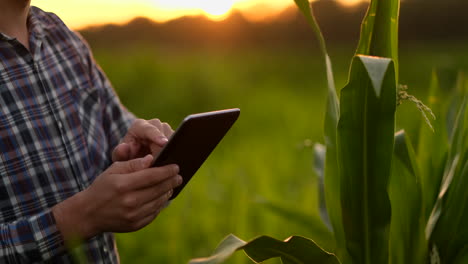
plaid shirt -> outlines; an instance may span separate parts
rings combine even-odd
[[[53,14],[44,12],[38,8],[31,7],[28,18],[28,26],[30,34],[30,52],[15,39],[0,33],[0,263],[71,263],[73,258],[64,245],[63,239],[55,224],[51,209],[54,205],[87,188],[100,173],[110,165],[111,152],[126,132],[134,117],[121,105],[108,80],[96,64],[88,47],[80,36],[69,30],[59,18]],[[105,232],[85,242],[81,247],[90,263],[118,263],[118,256],[113,235]]]

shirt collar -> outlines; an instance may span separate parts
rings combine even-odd
[[[43,25],[39,19],[37,15],[36,10],[37,8],[33,6],[33,7],[30,8],[28,16],[27,25],[29,32],[30,36],[34,36],[38,39],[42,38],[45,34]]]
[[[15,39],[13,38],[8,36],[0,32],[0,40],[2,40],[9,41]]]

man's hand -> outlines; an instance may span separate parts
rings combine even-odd
[[[163,123],[158,119],[147,120],[137,119],[132,125],[126,135],[121,141],[121,142],[114,150],[112,154],[112,161],[125,161],[137,158],[141,158],[151,153],[155,158],[157,156],[162,148],[167,142],[169,137],[173,134],[173,130],[167,123]]]
[[[129,232],[138,230],[150,223],[159,213],[172,195],[173,189],[182,183],[182,177],[178,175],[179,170],[177,165],[171,165],[155,168],[149,168],[153,159],[150,154],[145,157],[124,162],[116,162],[100,175],[96,179],[87,189],[56,205],[52,209],[58,227],[66,241],[71,241],[76,238],[87,239],[103,232]]]

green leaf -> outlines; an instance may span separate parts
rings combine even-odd
[[[283,241],[277,240],[267,236],[262,236],[246,244],[243,248],[248,256],[257,263],[259,263],[269,259],[279,257],[284,264],[338,264],[340,262],[334,254],[325,251],[321,248],[312,240],[298,236],[293,236]]]
[[[441,258],[447,263],[452,263],[461,248],[468,244],[468,231],[466,228],[466,224],[468,221],[468,192],[466,191],[468,188],[468,159],[464,153],[465,158],[464,162],[459,162],[463,165],[458,167],[462,168],[459,172],[455,172],[453,176],[452,182],[442,202],[440,217],[435,227],[433,235],[433,241],[438,247]]]
[[[439,194],[436,202],[429,218],[426,230],[426,237],[434,241],[439,249],[441,257],[452,259],[456,246],[449,248],[445,245],[452,243],[458,243],[454,236],[462,234],[454,227],[462,227],[456,224],[464,220],[468,221],[468,214],[465,215],[462,207],[466,206],[464,202],[468,200],[468,195],[463,187],[468,187],[468,169],[466,165],[468,158],[468,119],[468,93],[465,92],[463,101],[458,109],[451,133],[448,156]],[[466,239],[468,244],[468,234],[466,234]],[[464,241],[464,237],[460,240]]]
[[[449,167],[450,168],[444,176],[439,193],[437,199],[427,223],[425,233],[428,241],[431,237],[435,227],[438,222],[442,212],[443,208],[444,200],[443,200],[451,184],[452,184],[456,169],[458,165],[459,160],[459,156],[456,156],[453,160]]]
[[[449,149],[449,155],[448,159],[450,160],[457,155],[462,155],[467,148],[468,124],[468,92],[463,91],[464,88],[459,88],[461,91],[454,96],[458,97],[463,99],[462,100],[457,111],[456,117],[452,126],[452,130],[449,138],[450,142]]]
[[[441,245],[439,250],[442,257],[447,256],[448,261],[451,261],[457,255],[457,251],[468,244],[468,232],[466,229],[466,224],[468,221],[468,195],[467,191],[468,187],[468,161],[465,157],[461,171],[457,173],[452,186],[447,195],[446,209],[443,213],[436,229],[437,235],[440,231],[442,236],[447,239],[447,244]],[[439,226],[440,224],[441,230],[439,231]]]
[[[340,182],[337,155],[337,130],[338,114],[331,111],[329,106],[325,118],[325,136],[326,148],[325,171],[324,182],[325,202],[327,209],[327,211],[333,231],[337,248],[337,252],[336,253],[340,259],[348,259],[348,255],[345,242],[345,238],[344,227],[342,221]],[[330,107],[330,97],[329,95],[329,104]]]
[[[448,88],[452,88],[452,97],[449,106],[447,114],[447,129],[450,141],[454,135],[455,127],[455,123],[459,114],[459,111],[465,95],[466,95],[464,84],[465,78],[463,73],[459,72],[456,75],[453,87],[446,87]]]
[[[335,108],[335,112],[338,113],[337,108],[338,110],[338,102],[337,98],[331,61],[327,51],[325,40],[318,24],[313,13],[312,7],[308,0],[294,0],[300,11],[305,16],[306,20],[313,30],[319,42],[320,48],[322,53],[324,57],[326,69],[329,93],[333,94],[332,98],[329,97],[333,103],[332,103],[331,107]]]
[[[384,57],[392,59],[395,65],[396,78],[398,81],[398,31],[399,9],[399,0],[372,0],[366,14],[361,26],[361,35],[356,54],[370,55],[375,56]]]
[[[325,62],[328,88],[328,92],[324,126],[324,133],[326,152],[324,178],[325,194],[325,202],[327,206],[328,215],[334,232],[335,238],[339,252],[337,252],[338,256],[345,258],[347,254],[345,248],[345,243],[344,232],[342,222],[340,196],[340,184],[337,157],[336,130],[340,113],[338,98],[335,86],[331,60],[328,54],[325,41],[319,26],[313,14],[312,8],[308,0],[295,0],[296,4],[305,17],[309,25],[310,25],[319,41],[320,46]]]
[[[392,59],[391,63],[386,59],[382,60],[365,57],[364,61],[356,56],[353,60],[348,85],[341,91],[340,106],[340,114],[338,126],[338,158],[341,177],[333,182],[339,184],[342,216],[346,240],[346,247],[355,263],[387,263],[388,249],[388,232],[390,217],[390,206],[387,190],[388,180],[390,176],[393,147],[393,139],[395,115],[396,89],[398,82],[398,30],[399,0],[371,0],[369,7],[361,27],[361,34],[356,54],[372,55]],[[378,66],[370,66],[370,62],[375,62]]]
[[[205,258],[192,259],[188,264],[214,264],[221,263],[238,250],[244,250],[251,259],[257,263],[273,258],[279,257],[284,264],[338,264],[340,263],[334,254],[327,252],[322,249],[313,241],[304,237],[294,236],[282,241],[266,236],[262,236],[254,239],[248,243],[240,239],[233,235],[230,235],[222,241],[212,256]]]
[[[334,234],[337,247],[337,255],[342,259],[348,259],[348,254],[345,245],[345,239],[344,228],[342,222],[342,218],[340,192],[340,178],[338,166],[337,149],[337,127],[340,113],[338,101],[338,97],[334,88],[329,85],[325,117],[324,126],[324,137],[326,148],[325,166],[324,175],[324,186],[325,202],[327,209],[327,211]]]
[[[212,256],[205,258],[199,258],[190,260],[189,264],[215,264],[224,262],[226,260],[233,254],[243,246],[248,243],[244,241],[231,234],[224,239],[218,246]]]
[[[429,106],[437,118],[433,122],[434,131],[431,131],[429,127],[422,122],[420,129],[419,137],[417,158],[421,174],[421,183],[424,191],[423,196],[423,200],[425,211],[425,218],[428,219],[437,197],[444,170],[446,157],[448,150],[448,140],[446,127],[445,108],[445,95],[446,91],[442,90],[439,81],[436,71],[433,71],[430,86],[428,98],[428,108]]]
[[[338,128],[338,158],[340,171],[341,199],[342,216],[346,240],[346,247],[354,262],[360,264],[388,262],[388,247],[390,216],[390,203],[387,190],[390,176],[393,151],[396,101],[396,89],[395,68],[393,62],[389,63],[387,58],[367,57],[363,61],[362,56],[355,56],[352,63],[349,83],[341,90],[340,106],[341,110]],[[388,64],[388,67],[378,67],[386,72],[378,75],[384,75],[380,97],[377,97],[370,77],[365,65],[369,60],[374,64]]]
[[[390,180],[389,193],[392,211],[390,231],[390,254],[389,263],[427,263],[427,243],[424,236],[424,232],[425,218],[423,212],[421,182],[413,148],[411,142],[402,130],[395,135],[395,141],[393,165],[392,175]]]
[[[335,247],[335,242],[331,232],[327,228],[321,220],[320,218],[314,215],[310,215],[294,209],[289,206],[284,206],[270,202],[266,201],[261,201],[261,203],[265,208],[270,210],[276,214],[293,223],[295,223],[307,229],[309,234],[323,247],[327,250],[333,250]]]
[[[312,8],[308,0],[294,0],[299,9],[305,17],[309,25],[310,25],[319,41],[320,47],[322,52],[324,56],[327,56],[326,46],[324,38],[322,33],[313,13]]]
[[[325,192],[325,201],[327,208],[327,210],[333,230],[337,247],[337,255],[342,259],[348,259],[348,254],[345,245],[345,237],[342,221],[340,195],[340,183],[337,154],[337,128],[340,112],[338,100],[332,77],[331,62],[326,54],[327,75],[329,80],[327,101],[324,124],[324,137],[326,149],[324,182]]]

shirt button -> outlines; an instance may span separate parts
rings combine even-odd
[[[63,125],[61,121],[58,121],[58,126],[61,130],[63,127]]]

